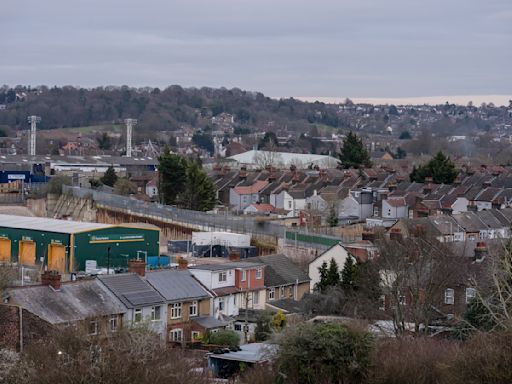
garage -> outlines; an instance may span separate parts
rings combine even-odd
[[[129,259],[159,255],[159,246],[160,230],[155,226],[144,224],[124,224],[116,225],[60,220],[38,217],[30,217],[7,215],[0,215],[0,261],[16,263],[26,266],[36,266],[40,268],[59,271],[63,274],[79,272],[86,272],[86,266],[94,262],[98,269],[126,269]]]

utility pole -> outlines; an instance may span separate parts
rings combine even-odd
[[[28,151],[30,156],[35,156],[36,154],[36,133],[37,125],[41,120],[41,118],[37,116],[33,115],[28,117],[28,121],[31,125],[31,130],[30,130]]]
[[[132,134],[133,126],[137,125],[138,120],[129,118],[124,120],[126,127],[127,131],[126,132],[126,157],[131,157],[132,155]]]

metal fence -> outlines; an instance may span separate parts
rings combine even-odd
[[[152,202],[141,201],[134,198],[83,188],[63,185],[63,192],[79,198],[92,199],[98,204],[146,216],[152,216],[164,221],[168,220],[182,224],[186,224],[207,230],[214,230],[263,235],[287,240],[286,244],[299,243],[315,248],[324,249],[342,240],[338,237],[321,235],[292,230],[280,224],[243,215],[237,216],[227,212],[217,213],[209,213],[184,209]],[[296,232],[298,237],[294,238]]]

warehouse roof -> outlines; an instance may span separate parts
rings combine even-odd
[[[178,301],[205,298],[209,297],[209,293],[201,285],[191,274],[188,270],[166,270],[162,271],[150,272],[146,274],[146,280],[168,301]]]
[[[95,280],[85,280],[69,283],[63,283],[58,291],[48,286],[36,286],[13,288],[8,291],[9,298],[13,303],[18,305],[41,318],[51,324],[59,324],[115,314],[121,314],[127,312],[119,300],[109,294],[106,288],[104,287]]]
[[[49,232],[64,233],[69,234],[100,229],[115,227],[114,225],[105,224],[82,222],[46,218],[17,216],[13,215],[6,215],[0,214],[0,227],[14,228],[34,230]]]

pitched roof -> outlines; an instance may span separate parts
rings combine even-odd
[[[260,192],[262,189],[268,185],[268,181],[264,180],[257,180],[259,181],[255,181],[252,185],[248,186],[236,186],[233,190],[238,194],[251,194]]]
[[[51,324],[58,324],[72,322],[104,316],[124,313],[126,310],[120,301],[110,294],[106,288],[95,279],[67,283],[63,283],[58,291],[48,286],[34,286],[14,288],[8,290],[8,294],[13,303],[18,305],[41,318]]]
[[[121,274],[105,276],[99,276],[98,279],[128,308],[138,308],[155,304],[163,304],[165,301],[163,297],[148,283],[135,273],[128,273],[126,274]]]
[[[251,204],[250,206],[256,209],[257,211],[262,212],[272,212],[276,211],[276,209],[273,205],[264,203],[260,203],[258,204]]]
[[[208,264],[202,264],[191,266],[189,266],[189,269],[207,270],[212,271],[220,271],[232,269],[249,269],[254,268],[266,265],[262,262],[258,263],[252,262],[248,263],[246,258],[244,261],[228,262],[223,262]]]
[[[150,283],[167,301],[179,301],[197,299],[210,297],[207,290],[194,278],[188,270],[164,270],[160,271],[150,272],[146,274],[146,281]]]
[[[406,200],[402,197],[395,197],[391,198],[391,197],[386,200],[383,201],[386,201],[390,206],[395,207],[403,207],[407,206],[407,204]]]
[[[260,263],[264,263],[266,266],[264,278],[265,287],[273,287],[305,282],[309,282],[310,280],[309,276],[299,266],[295,264],[287,257],[283,254],[275,254],[266,256],[253,257],[245,259],[246,262]]]

